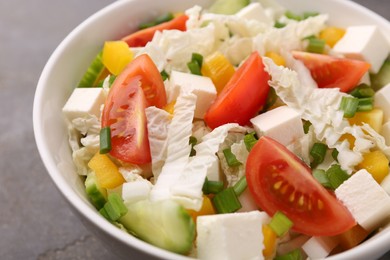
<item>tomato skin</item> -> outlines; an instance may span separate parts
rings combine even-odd
[[[129,47],[143,47],[150,41],[151,41],[155,33],[155,32],[159,31],[177,29],[175,30],[185,31],[186,29],[186,21],[188,20],[188,16],[187,16],[183,14],[178,16],[171,20],[154,26],[137,31],[121,39],[127,43]]]
[[[153,61],[145,54],[139,56],[126,66],[122,73],[117,77],[112,85],[105,103],[102,115],[102,127],[110,126],[111,130],[111,148],[110,155],[125,162],[136,164],[145,164],[151,161],[150,149],[149,145],[147,129],[147,124],[145,112],[145,108],[149,106],[155,106],[161,108],[166,105],[166,95],[164,85],[160,74]]]
[[[285,147],[276,141],[268,137],[262,136],[252,149],[247,160],[246,171],[246,177],[250,191],[257,205],[264,210],[272,217],[278,210],[283,212],[294,224],[292,230],[311,236],[331,236],[336,235],[348,230],[354,226],[356,222],[351,214],[338,199],[317,182],[311,174],[311,170],[296,156]]]
[[[260,56],[257,52],[253,52],[249,58],[239,67],[232,77],[205,114],[204,119],[208,126],[213,129],[227,123],[237,123],[241,125],[246,125],[249,121],[264,105],[270,88],[268,84],[269,78],[269,74],[265,71],[263,62]]]
[[[340,88],[340,92],[349,92],[357,86],[363,76],[370,68],[370,64],[366,62],[358,60],[343,58],[338,58],[327,55],[296,51],[291,52],[295,58],[302,61],[310,71],[313,78],[316,82],[319,88]]]

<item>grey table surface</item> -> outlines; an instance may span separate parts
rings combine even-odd
[[[42,259],[115,259],[115,255],[104,248],[104,244],[91,233],[72,212],[69,206],[53,184],[40,159],[34,139],[32,125],[32,109],[34,93],[40,73],[49,57],[61,40],[77,25],[93,13],[106,5],[110,4],[114,0],[68,0],[64,1],[56,0],[0,0],[0,155],[0,259]],[[390,20],[390,0],[357,0],[356,1]],[[390,259],[389,253],[380,259]]]

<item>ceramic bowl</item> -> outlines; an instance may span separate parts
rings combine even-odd
[[[153,246],[121,231],[101,217],[87,199],[82,179],[78,176],[72,162],[70,149],[68,143],[67,129],[62,116],[62,108],[91,61],[100,49],[104,41],[117,39],[136,29],[138,24],[152,19],[158,15],[173,11],[181,11],[196,4],[206,6],[210,4],[212,0],[166,0],[162,1],[148,0],[123,0],[114,2],[88,18],[78,26],[64,39],[51,56],[43,70],[37,86],[34,102],[33,113],[33,122],[36,141],[40,155],[48,173],[59,190],[76,213],[90,230],[103,240],[113,253],[123,258],[142,259],[150,258],[175,259],[190,259],[187,257],[171,253]],[[312,11],[317,11],[330,14],[330,24],[341,26],[376,24],[390,38],[390,23],[386,20],[369,10],[353,2],[346,0],[278,0],[286,8],[295,12]],[[328,259],[371,259],[378,258],[390,249],[390,228],[386,228],[358,246],[346,252],[331,257]]]

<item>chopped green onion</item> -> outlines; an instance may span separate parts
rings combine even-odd
[[[318,169],[314,169],[312,173],[313,177],[323,186],[326,188],[332,188],[331,183],[330,185],[329,179],[325,171],[326,170]]]
[[[173,19],[174,17],[172,13],[168,13],[163,15],[162,15],[156,18],[154,21],[150,22],[141,23],[139,26],[139,29],[144,29],[149,28],[162,23],[167,22]]]
[[[304,12],[303,15],[303,19],[306,19],[310,17],[314,17],[319,15],[319,13],[317,12]]]
[[[289,19],[299,21],[303,20],[301,19],[303,18],[299,15],[292,13],[294,12],[288,11],[285,13],[285,16]]]
[[[341,169],[341,166],[337,164],[333,164],[326,172],[327,176],[328,176],[329,182],[331,186],[333,189],[337,189],[342,183],[350,177],[345,171]]]
[[[166,79],[169,79],[169,74],[164,70],[160,72],[160,74],[164,82]]]
[[[100,133],[100,154],[105,154],[109,152],[110,152],[111,148],[111,130],[109,126],[107,127],[101,128]]]
[[[228,166],[233,167],[239,166],[243,164],[241,162],[237,160],[236,156],[232,153],[231,148],[227,148],[223,150],[223,153],[227,162]]]
[[[337,149],[333,149],[332,154],[332,158],[336,161],[338,161],[338,155],[339,153]]]
[[[323,162],[328,148],[325,144],[321,143],[314,143],[310,151],[310,154],[313,158],[313,162],[311,162],[315,165],[317,165]]]
[[[344,117],[349,118],[353,117],[355,114],[357,110],[359,104],[359,100],[357,98],[351,97],[347,97],[343,96],[340,105],[340,110],[344,111]]]
[[[192,74],[197,75],[201,75],[201,71],[199,65],[196,61],[191,61],[187,63],[187,66]]]
[[[128,210],[124,204],[122,199],[120,195],[116,193],[112,193],[108,196],[108,200],[105,204],[103,208],[99,211],[103,216],[107,218],[108,216],[108,220],[112,221],[116,221],[121,217],[126,214]]]
[[[374,105],[374,101],[373,97],[367,97],[365,98],[359,98],[359,102],[357,110],[357,112],[367,111],[371,111],[373,109]]]
[[[196,149],[195,151],[194,147],[197,143],[197,138],[193,136],[190,136],[189,141],[190,146],[191,144],[191,148],[190,157],[197,155],[196,154]]]
[[[277,256],[273,259],[275,260],[302,260],[304,259],[302,255],[301,250],[298,248],[294,250],[287,253],[283,255]]]
[[[274,25],[275,28],[282,28],[286,26],[286,24],[278,21],[276,21]]]
[[[309,39],[308,40],[308,45],[306,49],[308,52],[315,53],[320,53],[318,54],[324,53],[325,48],[326,44],[325,40],[316,38],[311,38]]]
[[[237,196],[239,196],[244,192],[247,187],[247,182],[246,177],[245,175],[241,177],[238,182],[234,184],[233,188]]]
[[[269,224],[269,225],[274,232],[280,237],[286,234],[293,225],[293,223],[286,215],[279,211],[277,211],[272,218]]]
[[[221,214],[226,213],[231,213],[235,212],[241,208],[242,207],[240,202],[233,188],[234,187],[230,187],[216,194],[212,199],[213,204],[217,212]]]
[[[244,136],[244,143],[248,152],[250,152],[252,148],[256,143],[259,140],[256,137],[256,132],[252,132],[247,134]]]
[[[199,68],[201,68],[203,63],[203,56],[201,54],[197,53],[192,53],[192,58],[191,60],[196,62],[199,66]]]
[[[375,91],[368,85],[364,83],[360,84],[351,91],[350,90],[349,94],[357,98],[363,98],[372,97],[375,95]]]
[[[224,183],[221,181],[209,181],[206,177],[202,190],[204,194],[214,194],[218,193],[222,191],[224,187]]]
[[[311,124],[312,125],[310,121],[304,121],[303,124],[304,133],[307,134],[308,134]]]

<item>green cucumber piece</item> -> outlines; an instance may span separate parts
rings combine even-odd
[[[89,172],[85,181],[86,192],[88,197],[94,206],[99,210],[104,206],[107,201],[107,193],[105,189],[101,187],[100,186],[97,181],[97,178],[95,172]]]
[[[388,57],[384,62],[379,71],[377,74],[370,74],[371,86],[375,91],[379,90],[381,88],[390,83],[390,57]]]
[[[250,3],[250,0],[218,0],[214,2],[214,4],[209,8],[209,12],[219,14],[224,14],[229,15],[237,13],[237,12]]]
[[[148,200],[144,200],[127,205],[128,210],[127,214],[120,218],[119,222],[133,234],[146,242],[169,251],[181,254],[186,254],[191,250],[195,235],[195,225],[191,217],[188,213],[182,206],[175,202],[170,200],[165,200],[152,202]]]
[[[94,59],[82,78],[78,85],[78,87],[83,88],[92,87],[96,87],[99,80],[102,74],[105,69],[105,67],[102,61],[102,51],[99,52],[99,53]]]

